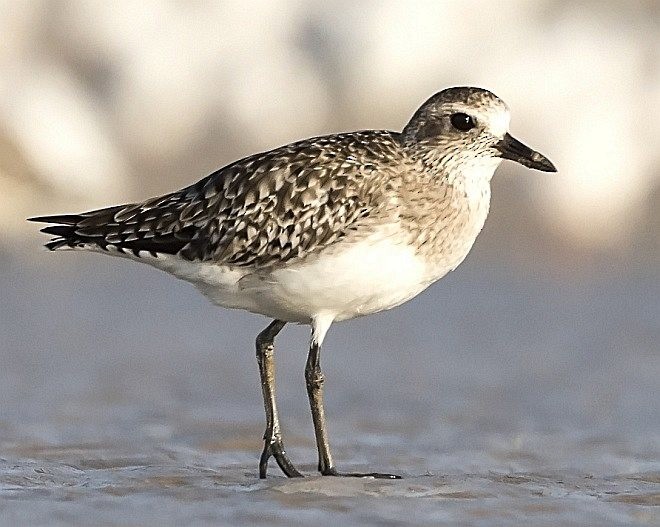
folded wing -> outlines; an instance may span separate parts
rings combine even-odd
[[[29,220],[51,223],[41,231],[56,237],[45,245],[52,250],[63,248],[90,248],[113,249],[139,257],[145,254],[175,254],[189,260],[216,261],[234,265],[268,265],[304,255],[323,248],[355,229],[382,205],[383,184],[396,156],[396,134],[383,131],[368,131],[310,139],[246,158],[225,167],[185,189],[139,203],[116,206],[79,214],[36,217]]]

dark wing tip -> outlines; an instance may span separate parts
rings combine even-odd
[[[39,230],[44,233],[56,237],[44,245],[52,251],[62,248],[70,247],[74,248],[89,244],[105,249],[110,245],[117,247],[121,251],[131,251],[138,257],[140,251],[147,251],[153,254],[161,253],[176,254],[189,244],[194,238],[198,230],[191,225],[175,231],[159,232],[152,232],[148,235],[144,232],[137,232],[137,225],[133,226],[132,232],[122,232],[122,225],[110,224],[114,218],[114,213],[122,207],[114,207],[77,215],[72,214],[30,217],[27,221],[51,224]],[[126,239],[130,234],[134,235],[139,234],[138,238]],[[86,221],[93,221],[91,226],[84,225]],[[108,241],[109,234],[113,237],[112,241]]]
[[[48,250],[53,251],[54,251],[62,247],[70,247],[70,246],[65,240],[61,239],[57,240],[55,240],[45,243],[44,245]]]
[[[44,223],[48,223],[68,225],[75,225],[83,219],[82,215],[72,214],[66,214],[64,215],[59,215],[43,216],[31,217],[26,219],[27,221]]]
[[[44,228],[40,230],[40,232],[51,235],[64,237],[71,236],[75,230],[75,226],[56,225],[52,225]]]
[[[63,247],[73,247],[78,241],[75,232],[77,225],[83,218],[81,215],[69,214],[65,215],[39,216],[27,218],[27,221],[53,224],[40,229],[40,232],[57,237],[43,245],[52,252],[53,251]]]

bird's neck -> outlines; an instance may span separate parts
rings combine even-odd
[[[427,155],[413,160],[412,166],[402,179],[402,184],[398,191],[400,208],[400,219],[405,225],[411,236],[411,242],[432,264],[430,269],[438,275],[453,269],[463,260],[483,226],[489,211],[490,201],[490,181],[499,161],[488,159],[473,163],[460,163],[452,164],[450,160]]]
[[[471,157],[463,154],[457,153],[456,149],[419,143],[404,146],[414,170],[410,174],[417,178],[428,180],[428,184],[446,184],[459,188],[463,188],[468,195],[474,191],[483,194],[483,188],[488,188],[494,172],[501,162],[501,158],[491,157]]]

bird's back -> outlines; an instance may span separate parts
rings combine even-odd
[[[481,196],[474,204],[460,181],[454,183],[409,155],[398,133],[383,131],[364,131],[320,137],[301,141],[237,161],[182,190],[133,204],[116,206],[80,214],[34,218],[56,224],[42,230],[57,237],[46,245],[51,249],[67,248],[102,251],[138,259],[194,284],[216,304],[256,312],[289,321],[305,322],[320,311],[332,312],[335,319],[349,318],[388,309],[404,302],[456,267],[465,258],[486,218],[489,196]]]
[[[53,224],[42,230],[56,237],[46,245],[51,249],[68,248],[104,251],[139,259],[195,284],[216,304],[258,312],[281,320],[307,322],[322,312],[337,320],[380,311],[404,302],[460,264],[467,255],[485,221],[490,203],[490,179],[501,158],[498,148],[508,120],[508,108],[488,91],[473,89],[450,89],[427,100],[400,133],[385,131],[362,131],[312,138],[244,158],[179,191],[142,202],[72,215],[35,218]]]
[[[75,215],[46,216],[32,219],[55,224],[42,230],[56,237],[46,245],[49,249],[72,248],[107,250],[136,257],[155,256],[159,254],[176,255],[188,261],[210,261],[235,266],[267,266],[279,264],[319,251],[355,230],[360,223],[376,213],[381,206],[386,180],[400,169],[403,156],[397,133],[385,131],[363,131],[314,138],[298,142],[236,161],[182,190],[137,203],[106,208]]]

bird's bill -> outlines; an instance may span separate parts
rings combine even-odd
[[[555,166],[543,155],[531,149],[513,137],[508,132],[494,147],[500,152],[500,157],[514,161],[524,166],[534,169],[546,172],[557,172]]]

